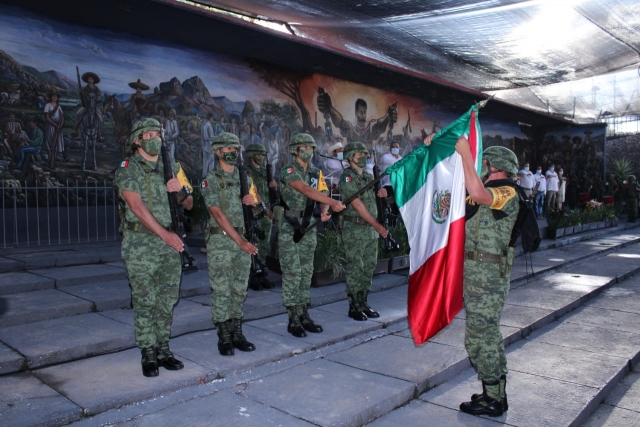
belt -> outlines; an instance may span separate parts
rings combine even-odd
[[[344,221],[354,223],[352,224],[365,225],[370,225],[364,219],[358,216],[346,215],[344,215]]]
[[[304,214],[304,211],[292,210],[285,210],[284,212],[284,216],[299,218],[302,218]]]
[[[211,226],[208,230],[210,234],[219,234],[226,235],[227,233],[220,227],[215,226]],[[234,228],[238,233],[242,235],[244,232],[244,227],[234,227]]]
[[[138,222],[127,222],[125,228],[125,229],[136,232],[155,235],[155,233],[148,228],[142,223]],[[163,227],[167,230],[170,231],[170,227]]]
[[[500,263],[502,259],[502,255],[498,255],[485,253],[477,251],[465,251],[465,259],[479,262],[490,263]]]

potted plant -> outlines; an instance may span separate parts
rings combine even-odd
[[[345,271],[346,259],[344,251],[344,246],[340,232],[336,230],[325,229],[324,233],[318,233],[317,236],[318,241],[314,256],[314,272],[312,278],[312,287],[318,287],[340,282],[345,280]]]
[[[552,210],[547,215],[547,223],[548,227],[547,232],[549,238],[554,238],[563,237],[565,234],[565,228],[568,224],[568,216],[566,211],[562,210]]]

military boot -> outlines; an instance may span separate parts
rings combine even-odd
[[[502,375],[500,378],[500,395],[502,396],[501,401],[503,409],[506,412],[508,409],[508,403],[506,391],[506,375]],[[475,401],[481,398],[486,392],[485,387],[483,382],[483,393],[477,393],[472,395],[471,398],[472,401]]]
[[[358,293],[357,297],[359,298],[363,313],[369,318],[379,318],[380,314],[369,306],[367,301],[369,292],[367,291],[362,291]]]
[[[497,400],[489,395],[500,396],[500,381],[488,382],[483,381],[483,393],[478,399],[463,403],[459,406],[461,411],[472,415],[487,415],[493,417],[501,416],[504,412],[504,410],[501,399]]]
[[[234,350],[230,332],[228,324],[228,320],[224,322],[220,322],[215,324],[219,338],[218,343],[218,350],[221,356],[229,356],[234,355]]]
[[[180,370],[184,368],[184,364],[180,361],[176,359],[172,353],[169,348],[168,342],[163,342],[158,345],[157,350],[157,357],[158,365],[168,370],[175,371]]]
[[[143,376],[147,377],[155,377],[159,375],[158,366],[155,349],[150,347],[141,349],[142,357],[142,362],[141,360]]]
[[[360,304],[360,302],[357,297],[358,296],[351,293],[348,293],[349,306],[348,317],[349,317],[357,321],[365,321],[368,319],[367,315],[363,313],[363,308]]]
[[[301,323],[300,318],[297,312],[297,306],[289,306],[286,307],[289,318],[288,328],[287,329],[289,333],[296,337],[306,337],[306,333]]]
[[[299,313],[299,317],[303,328],[307,331],[313,333],[318,333],[323,332],[322,326],[315,323],[311,318],[308,311],[308,307],[305,305],[297,306],[297,312]]]
[[[247,340],[242,331],[242,318],[235,318],[227,321],[231,335],[233,346],[241,351],[246,352],[254,351],[256,349],[255,345]]]

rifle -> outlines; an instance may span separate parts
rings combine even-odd
[[[387,134],[387,145],[391,145],[393,138],[393,129],[395,122],[395,121],[391,119],[391,116],[389,119],[389,123],[388,127],[389,127]],[[389,111],[398,109],[397,108],[397,102],[395,102],[389,107]]]
[[[276,189],[269,186],[269,182],[273,181],[272,166],[271,164],[267,163],[266,168],[267,181],[269,196],[269,202],[271,210],[272,208],[280,203],[278,192]]]
[[[79,71],[79,67],[76,65],[77,76],[78,88],[78,93],[80,97],[82,105],[85,109],[86,111],[87,107],[85,104],[84,100],[82,96],[82,88],[81,79]]]
[[[242,204],[244,224],[244,236],[247,241],[255,245],[257,244],[257,237],[263,239],[265,235],[264,231],[257,226],[252,207]],[[252,280],[258,282],[251,288],[262,288],[259,276],[265,276],[266,272],[264,267],[257,255],[251,255],[251,263],[250,286]],[[246,167],[245,167],[241,149],[239,149],[239,154],[237,166],[239,171],[239,175],[241,192],[241,198],[250,193],[249,192]]]
[[[393,238],[389,230],[389,213],[390,209],[387,202],[386,198],[381,198],[377,196],[377,192],[382,188],[379,180],[375,186],[374,186],[376,194],[376,201],[378,213],[377,221],[383,225],[388,233],[387,237],[384,238],[384,247],[386,251],[400,250],[399,245]],[[378,166],[376,163],[373,167],[373,174],[375,179],[378,179],[380,175]]]
[[[342,202],[345,205],[347,205],[360,196],[361,194],[375,186],[383,177],[378,177],[358,190],[352,195]],[[302,239],[307,232],[315,228],[322,221],[316,221],[305,228],[301,226],[294,234],[293,240],[296,244]],[[329,207],[328,213],[334,213]],[[343,211],[338,213],[339,214],[345,211]]]
[[[184,223],[188,220],[184,215],[184,211],[177,198],[177,193],[168,192],[168,197],[171,216],[171,231],[175,232],[181,240],[185,234]],[[164,129],[162,126],[161,131],[161,138],[162,142],[161,153],[164,170],[164,175],[165,183],[173,178],[173,171],[171,162],[164,137]],[[184,244],[184,250],[180,252],[182,268],[183,273],[188,274],[197,271],[196,261],[188,252],[186,243]],[[189,191],[186,187],[184,191]]]
[[[325,120],[325,124],[324,124],[326,136],[329,141],[331,141],[333,133],[332,130],[330,114],[330,110],[326,109],[323,113]],[[325,90],[321,87],[319,87],[318,89],[318,93],[321,97],[322,96],[326,94]]]

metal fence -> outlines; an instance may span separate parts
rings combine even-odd
[[[15,180],[2,180],[0,189],[2,198],[1,228],[0,232],[3,248],[114,240],[121,238],[118,232],[119,222],[115,190],[110,182],[85,181],[87,182],[67,181],[63,184],[47,186],[35,184],[31,186]]]

